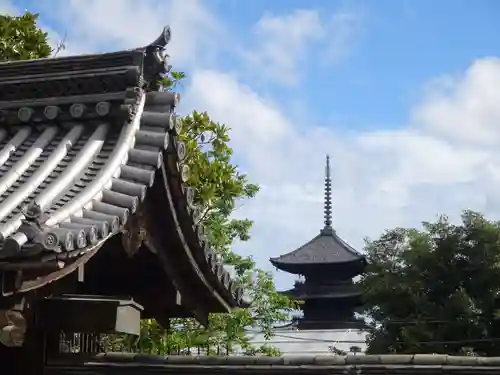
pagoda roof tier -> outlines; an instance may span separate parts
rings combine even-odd
[[[329,156],[326,159],[325,195],[324,210],[325,215],[324,222],[324,227],[316,237],[292,252],[285,254],[275,258],[270,258],[270,262],[277,268],[290,273],[299,274],[304,274],[308,272],[316,272],[317,268],[324,268],[336,264],[341,264],[361,262],[365,262],[365,257],[340,238],[332,227],[332,208],[330,167]]]
[[[343,292],[327,293],[328,292],[320,293],[322,292],[314,293],[298,293],[292,289],[285,291],[281,292],[281,293],[290,297],[296,300],[302,301],[314,299],[331,299],[329,300],[341,299],[356,298],[361,297],[361,293],[351,292],[347,291]]]
[[[3,281],[0,299],[23,294],[55,282],[80,269],[99,251],[111,252],[119,248],[130,259],[143,252],[151,254],[185,301],[192,298],[188,309],[203,308],[205,313],[227,311],[232,307],[245,306],[243,293],[217,259],[204,235],[203,225],[199,223],[200,209],[193,204],[194,191],[186,185],[190,171],[186,163],[186,147],[177,136],[181,125],[174,112],[179,100],[179,94],[163,90],[160,81],[169,68],[164,50],[170,39],[170,30],[167,26],[156,41],[146,47],[118,52],[0,63],[0,275]],[[132,287],[148,278],[148,268],[136,264],[137,280],[121,283]],[[148,285],[150,290],[162,290],[156,285]],[[156,295],[158,304],[163,296]]]
[[[292,252],[270,259],[271,263],[277,268],[290,273],[302,274],[306,268],[316,265],[323,267],[335,264],[342,264],[356,262],[365,262],[365,257],[354,249],[337,235],[335,230],[328,226],[325,226],[316,237]]]
[[[280,292],[297,300],[318,299],[341,299],[361,296],[361,293],[359,289],[355,284],[339,286],[310,286],[305,283],[296,283],[294,288]]]

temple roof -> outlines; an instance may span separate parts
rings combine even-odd
[[[333,229],[329,228],[324,228],[318,235],[311,240],[294,251],[280,256],[276,258],[271,258],[271,262],[279,269],[281,265],[292,264],[301,264],[305,265],[316,264],[343,263],[361,260],[364,257],[356,251],[339,237]]]
[[[336,232],[332,227],[331,212],[331,183],[329,157],[327,155],[326,164],[325,193],[325,216],[324,227],[318,235],[297,249],[289,253],[270,259],[271,263],[278,268],[288,272],[296,273],[300,273],[297,267],[319,264],[323,265],[330,264],[346,263],[364,260],[364,256],[358,252],[338,236]]]
[[[170,29],[166,28],[154,43],[142,48],[111,53],[0,63],[0,275],[24,271],[11,291],[1,290],[4,296],[38,288],[75,270],[75,264],[89,258],[113,237],[120,234],[124,249],[133,253],[142,243],[179,274],[196,276],[184,281],[213,294],[226,306],[240,306],[243,302],[243,292],[232,280],[207,243],[202,226],[199,222],[199,208],[193,205],[193,190],[186,185],[190,170],[185,163],[186,147],[177,137],[180,126],[174,111],[179,99],[179,94],[162,90],[159,80],[168,71],[167,56],[162,52],[170,39]]]

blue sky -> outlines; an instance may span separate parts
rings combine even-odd
[[[496,41],[500,34],[500,27],[496,21],[500,11],[500,2],[493,0],[442,0],[438,2],[430,0],[410,1],[381,0],[373,1],[316,1],[281,0],[269,1],[218,0],[207,2],[208,7],[223,18],[231,32],[241,41],[250,40],[253,27],[264,14],[282,15],[298,9],[317,10],[324,23],[337,11],[352,14],[356,19],[348,41],[342,46],[344,57],[331,64],[325,64],[315,47],[310,48],[311,56],[304,61],[301,69],[306,77],[299,84],[292,86],[272,85],[261,83],[257,90],[273,96],[284,106],[291,101],[300,101],[313,115],[314,121],[322,125],[333,122],[338,126],[353,129],[372,129],[382,126],[396,126],[407,120],[406,116],[422,85],[430,78],[464,70],[473,59],[497,54],[498,49]],[[72,33],[67,24],[59,22],[48,10],[51,4],[63,5],[65,2],[46,0],[42,2],[34,1],[19,1],[17,7],[41,12],[43,21],[61,35]],[[219,68],[237,72],[240,67],[237,58],[225,55],[218,58],[215,62]],[[110,43],[102,48],[112,50],[114,46]],[[319,50],[325,43],[314,43]]]
[[[500,36],[500,3],[495,0],[390,0],[365,1],[231,0],[198,1],[194,0],[137,1],[123,0],[67,0],[17,1],[0,0],[0,10],[12,12],[25,9],[41,13],[41,25],[48,30],[54,42],[67,34],[67,54],[133,48],[155,39],[163,24],[171,24],[174,37],[169,50],[175,69],[184,70],[189,76],[183,95],[181,111],[207,110],[213,118],[230,126],[236,162],[263,189],[255,200],[243,203],[236,215],[253,219],[255,223],[250,243],[235,245],[238,251],[254,256],[262,268],[271,269],[267,259],[293,249],[313,237],[322,226],[322,188],[324,154],[331,153],[333,166],[334,224],[339,234],[356,247],[362,248],[364,236],[377,237],[386,227],[418,225],[422,220],[431,220],[440,212],[455,218],[467,207],[497,218],[500,214],[500,160],[498,153],[500,138],[500,68],[498,41]],[[293,278],[277,272],[278,287],[287,288]]]
[[[351,13],[358,17],[351,38],[344,47],[346,56],[332,65],[324,64],[313,48],[312,57],[306,60],[302,68],[308,77],[295,87],[272,86],[264,88],[283,101],[302,100],[315,116],[318,123],[338,122],[342,126],[352,128],[375,128],[381,124],[400,124],[406,120],[407,112],[417,96],[419,90],[430,78],[446,74],[463,71],[474,58],[496,55],[499,48],[496,42],[500,34],[497,18],[500,14],[500,2],[493,0],[443,0],[438,2],[430,0],[414,1],[379,0],[375,1],[292,1],[287,0],[273,1],[227,1],[219,0],[216,8],[228,21],[232,32],[236,33],[244,40],[253,26],[264,13],[285,14],[294,9],[316,9],[326,22],[329,16],[339,11]]]

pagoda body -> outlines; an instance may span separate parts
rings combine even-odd
[[[297,281],[292,289],[283,292],[294,299],[303,301],[301,308],[303,312],[303,317],[298,319],[298,328],[302,330],[340,329],[363,328],[363,323],[355,318],[355,308],[361,304],[361,294],[352,279],[361,273],[366,263],[366,259],[338,236],[332,226],[331,213],[331,183],[329,157],[327,155],[326,164],[325,193],[325,215],[324,226],[316,237],[294,251],[269,260],[273,265],[283,271],[301,276],[301,280]]]

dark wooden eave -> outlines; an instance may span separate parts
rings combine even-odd
[[[281,293],[297,300],[320,299],[342,300],[343,299],[357,298],[361,297],[361,293],[356,284],[351,284],[353,285],[339,287],[319,286],[320,285],[309,286],[305,283],[300,283],[293,288],[279,293]]]
[[[168,68],[163,51],[170,39],[170,28],[165,28],[158,40],[143,48],[112,53],[0,63],[0,276],[2,280],[0,301],[36,290],[62,279],[80,269],[113,239],[120,237],[120,248],[132,259],[140,250],[154,253],[165,272],[192,310],[203,309],[203,313],[227,311],[233,307],[246,306],[241,288],[237,286],[211,249],[199,220],[199,209],[193,205],[193,190],[186,186],[190,170],[185,163],[186,146],[177,139],[180,124],[174,111],[179,99],[179,94],[163,91],[157,83]]]

